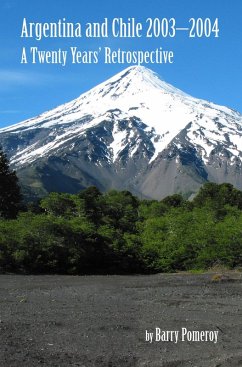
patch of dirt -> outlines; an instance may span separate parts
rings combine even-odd
[[[0,367],[33,367],[37,366],[60,367],[78,366],[83,367],[198,367],[242,367],[241,337],[242,333],[242,282],[241,273],[231,273],[214,280],[212,274],[195,275],[191,274],[160,274],[144,276],[34,276],[0,275]],[[181,331],[181,329],[218,331],[218,343],[182,341],[180,337],[177,343],[171,341],[150,343],[145,340],[146,330],[154,333],[155,329]]]

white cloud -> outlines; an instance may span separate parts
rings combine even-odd
[[[12,70],[3,69],[1,70],[0,71],[0,83],[5,83],[9,85],[36,85],[36,84],[40,85],[45,83],[51,79],[54,79],[52,75],[50,75],[39,73],[27,72],[23,72]]]
[[[69,75],[64,74],[60,75],[60,73],[52,74],[36,72],[28,71],[25,72],[21,71],[4,69],[0,69],[0,92],[12,91],[16,88],[23,87],[39,87],[44,86],[48,87],[52,83],[63,83],[63,84],[75,82],[77,80],[77,76],[73,74]]]
[[[0,110],[0,114],[15,114],[20,113],[23,111],[17,110]]]

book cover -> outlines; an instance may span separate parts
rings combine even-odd
[[[0,0],[0,327],[0,367],[70,366],[95,367],[242,367],[241,335],[242,203],[242,120],[241,110],[242,54],[241,2],[174,0],[151,1],[43,0]]]

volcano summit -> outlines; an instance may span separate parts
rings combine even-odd
[[[58,191],[75,192],[90,185],[95,185],[102,190],[115,189],[127,189],[138,195],[150,198],[160,199],[170,194],[181,192],[188,197],[195,192],[206,180],[218,183],[227,182],[242,190],[242,115],[228,108],[203,100],[192,97],[162,80],[153,71],[141,66],[131,66],[110,79],[95,87],[74,100],[36,117],[6,128],[0,129],[0,144],[8,155],[12,166],[17,172],[23,186],[29,194],[41,196],[50,191]]]

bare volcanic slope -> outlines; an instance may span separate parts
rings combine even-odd
[[[188,196],[196,191],[205,181],[212,181],[217,183],[230,182],[237,188],[242,189],[242,115],[228,108],[203,100],[194,98],[162,80],[153,71],[141,66],[133,66],[128,68],[74,100],[26,121],[0,130],[0,143],[10,159],[12,167],[16,169],[23,185],[32,193],[42,195],[50,191],[60,191],[75,192],[90,185],[96,185],[102,190],[113,188],[130,190],[136,194],[158,199],[176,192],[182,192]]]

